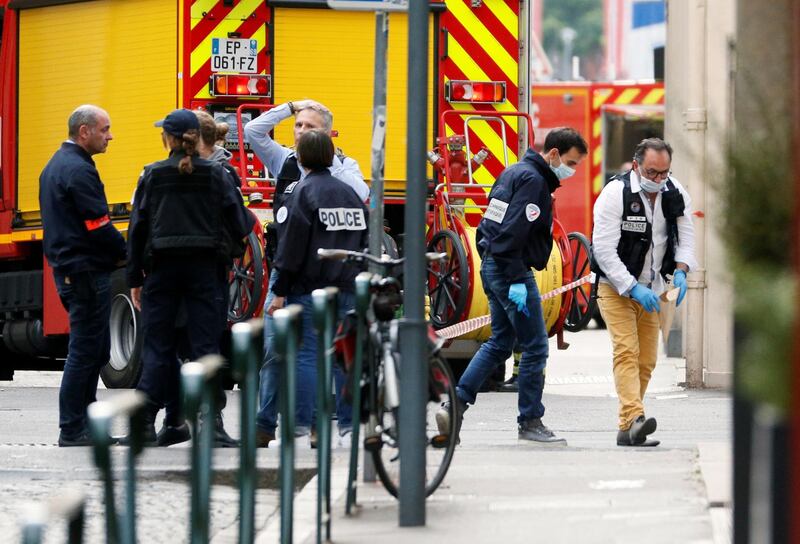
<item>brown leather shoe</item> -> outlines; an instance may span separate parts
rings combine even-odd
[[[268,448],[271,441],[275,440],[275,436],[258,428],[256,430],[256,448]]]

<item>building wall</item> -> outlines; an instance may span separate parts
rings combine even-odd
[[[694,210],[703,214],[694,219],[697,236],[697,253],[701,269],[689,277],[705,286],[701,314],[687,315],[688,303],[683,305],[682,314],[684,352],[687,356],[687,368],[702,364],[702,385],[709,387],[729,387],[731,383],[732,359],[732,291],[727,260],[720,233],[724,223],[719,192],[725,182],[724,156],[732,116],[731,79],[733,58],[731,45],[734,41],[736,13],[735,6],[726,0],[670,0],[667,5],[667,40],[665,78],[666,102],[665,137],[674,147],[673,172],[692,194]],[[694,343],[691,334],[700,334],[701,338]],[[691,345],[698,345],[699,349],[693,350]]]

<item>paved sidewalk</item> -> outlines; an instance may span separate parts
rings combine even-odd
[[[359,483],[357,513],[349,518],[344,515],[347,454],[340,450],[334,455],[332,540],[337,543],[545,542],[549,543],[730,543],[730,479],[731,401],[726,391],[686,391],[676,384],[682,381],[681,360],[661,358],[645,401],[648,414],[658,418],[660,447],[652,449],[619,448],[615,445],[616,401],[610,370],[610,345],[604,330],[590,330],[566,338],[573,345],[566,352],[558,352],[552,343],[545,393],[546,424],[569,441],[569,448],[546,449],[516,440],[516,395],[505,393],[483,393],[465,417],[461,443],[443,485],[427,502],[425,527],[398,528],[398,503],[377,483]],[[296,497],[295,542],[315,541],[316,478]],[[257,543],[277,542],[279,526],[275,517],[258,536]]]

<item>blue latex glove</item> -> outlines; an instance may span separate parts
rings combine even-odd
[[[652,290],[642,285],[637,283],[630,292],[630,296],[640,304],[647,312],[660,311],[660,307],[658,298]]]
[[[680,305],[687,291],[686,274],[683,270],[678,269],[674,272],[673,279],[673,285],[680,288],[680,292],[676,302],[676,306]]]
[[[527,304],[526,306],[527,296],[527,289],[524,283],[516,283],[509,286],[508,298],[517,305],[517,311],[528,315]]]

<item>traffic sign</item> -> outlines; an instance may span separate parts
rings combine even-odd
[[[408,0],[327,0],[327,4],[330,8],[339,10],[360,11],[400,11],[404,12],[408,10]]]

